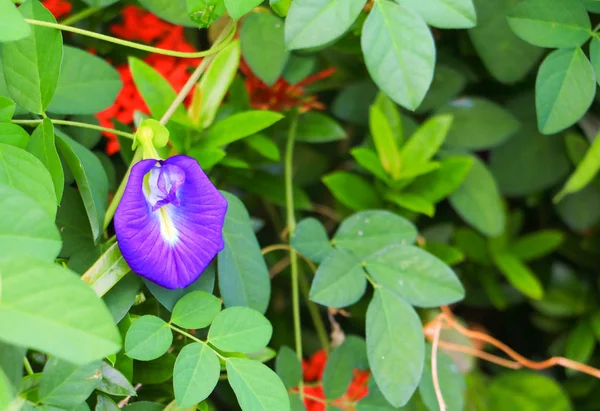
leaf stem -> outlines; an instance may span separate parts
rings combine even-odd
[[[293,193],[293,156],[297,127],[297,111],[293,111],[292,114],[291,124],[288,133],[285,157],[285,186],[286,202],[287,226],[289,233],[288,239],[291,239],[296,226]],[[302,362],[303,357],[302,350],[302,344],[300,314],[298,261],[296,251],[290,247],[290,263],[292,290],[293,317],[296,353],[299,361]],[[301,381],[299,385],[299,392],[302,402],[304,399],[303,381]]]
[[[318,306],[310,300],[309,295],[309,285],[305,275],[301,270],[299,276],[299,283],[300,289],[306,301],[310,316],[315,326],[316,332],[322,347],[326,352],[329,352],[330,346],[326,328],[322,318],[320,314]]]
[[[187,337],[196,342],[202,343],[208,345],[210,348],[210,344],[206,341],[204,341],[196,337],[177,327],[170,323],[168,323],[168,325],[171,329],[180,334]],[[224,361],[227,361],[227,357],[225,357],[218,352],[217,350],[213,349],[216,355]]]
[[[27,357],[25,356],[23,359],[23,361],[24,367],[28,375],[33,375],[34,373],[34,372],[29,361]]]
[[[71,25],[94,14],[103,9],[100,7],[90,7],[85,9],[84,9],[70,16],[69,16],[60,22],[60,24],[67,26]]]
[[[32,19],[24,19],[28,24],[52,28],[98,39],[123,46],[148,52],[170,56],[184,58],[199,58],[208,56],[216,53],[226,47],[228,43],[232,40],[235,34],[235,30],[231,30],[227,37],[226,41],[217,46],[205,51],[195,52],[182,52],[164,49],[146,45],[113,37],[98,33],[62,24],[43,21]]]
[[[88,123],[78,122],[63,120],[54,119],[50,119],[53,124],[58,125],[62,125],[90,129],[105,132],[113,133],[113,134],[132,139],[134,138],[134,134],[113,129],[94,125]],[[35,126],[39,124],[44,120],[40,119],[35,119],[33,120],[11,120],[12,123],[20,125],[29,126]]]

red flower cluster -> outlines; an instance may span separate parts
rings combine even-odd
[[[72,6],[70,2],[63,0],[43,0],[42,3],[54,16],[57,20],[58,19],[67,14],[71,13]]]
[[[326,401],[321,382],[324,370],[327,360],[327,353],[323,350],[319,350],[307,361],[303,361],[303,369],[304,379],[306,383],[304,387],[305,400],[305,404],[307,411],[326,411]],[[344,395],[332,403],[334,405],[346,411],[355,411],[354,404],[368,394],[367,384],[371,373],[367,371],[354,370],[354,377]]]
[[[195,51],[194,47],[185,40],[183,27],[174,25],[164,21],[150,13],[133,6],[126,6],[122,11],[123,21],[119,24],[110,25],[110,31],[115,35],[126,40],[141,41],[159,48],[185,52],[191,52]],[[132,75],[127,65],[117,66],[123,83],[123,87],[118,95],[114,104],[103,112],[96,114],[101,126],[105,127],[114,128],[113,118],[124,124],[131,124],[135,110],[150,113],[133,81]],[[188,78],[190,70],[199,64],[201,59],[187,59],[155,54],[151,54],[143,60],[165,77],[177,92],[181,90]],[[119,144],[114,133],[104,133],[109,139],[106,150],[109,155],[116,153],[119,149]]]

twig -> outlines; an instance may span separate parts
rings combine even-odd
[[[443,318],[444,314],[440,314],[436,320],[436,324],[434,329],[431,358],[431,366],[432,376],[434,388],[440,411],[446,411],[446,405],[444,401],[439,382],[437,362],[437,357]]]

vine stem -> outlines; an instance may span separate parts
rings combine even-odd
[[[84,9],[70,16],[69,16],[60,22],[60,24],[68,26],[88,17],[93,14],[103,9],[100,7],[90,7],[85,9]]]
[[[439,350],[440,335],[442,327],[442,315],[439,316],[437,321],[434,327],[434,332],[432,345],[431,360],[431,365],[432,377],[434,388],[440,411],[446,411],[446,406],[441,389],[439,379],[437,362],[438,348]]]
[[[292,184],[293,178],[293,156],[297,127],[297,119],[298,115],[296,111],[293,111],[291,124],[288,133],[285,157],[285,189],[286,201],[287,227],[289,231],[289,240],[291,238],[296,226],[296,222],[294,212],[293,188]],[[302,344],[300,314],[299,291],[299,271],[297,255],[294,249],[290,247],[290,265],[292,289],[293,318],[296,354],[301,363],[303,358],[302,349]],[[304,402],[304,392],[303,381],[300,381],[299,388],[300,399]]]
[[[26,22],[33,25],[53,28],[109,42],[123,46],[148,52],[170,56],[184,58],[199,58],[208,56],[217,53],[227,46],[227,45],[233,38],[235,34],[235,30],[231,30],[227,36],[227,40],[209,50],[197,52],[181,52],[159,48],[125,40],[86,30],[61,24],[31,19],[25,19]]]
[[[63,120],[54,119],[50,119],[53,124],[84,128],[105,132],[109,132],[117,135],[131,139],[134,139],[134,134],[113,129],[94,125],[86,123]],[[43,119],[35,119],[33,120],[11,120],[12,123],[20,125],[30,126],[34,126],[38,124],[42,123]]]

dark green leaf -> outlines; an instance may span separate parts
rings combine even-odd
[[[299,116],[296,134],[296,141],[311,143],[322,143],[341,140],[345,139],[347,136],[346,132],[341,125],[331,118],[321,113],[314,111],[310,111]]]
[[[97,388],[98,390],[110,395],[119,396],[126,396],[130,395],[135,396],[136,392],[133,386],[121,372],[104,362],[102,362],[100,371],[102,376]]]
[[[168,353],[155,360],[146,362],[147,361],[134,361],[134,369],[135,381],[144,384],[159,384],[169,380],[173,376],[174,366],[177,358],[172,353]]]
[[[275,363],[275,369],[287,389],[291,389],[298,386],[303,376],[302,366],[295,352],[287,346],[282,346],[277,355]]]
[[[197,342],[186,345],[179,354],[175,363],[173,375],[173,386],[178,406],[181,408],[194,406],[208,397],[216,386],[219,379],[220,371],[219,359],[213,350],[206,344]]]
[[[208,341],[222,351],[249,353],[254,352],[266,347],[271,338],[273,330],[269,321],[259,312],[247,307],[231,307],[224,310],[216,316],[210,328],[208,336]]]
[[[565,356],[570,359],[584,364],[589,361],[596,346],[596,339],[589,322],[585,320],[581,320],[568,334],[565,344]]]
[[[56,224],[59,229],[63,243],[62,249],[60,255],[64,257],[70,257],[79,252],[89,250],[94,248],[94,240],[83,203],[80,195],[76,189],[72,187],[65,187],[62,200],[56,216]]]
[[[141,278],[132,272],[129,272],[110,290],[102,297],[105,303],[112,315],[115,322],[116,323],[120,322],[125,316],[133,305],[140,289],[141,285]]]
[[[366,363],[366,345],[364,339],[354,336],[347,336],[342,344],[338,347],[330,354],[323,372],[322,379],[323,390],[326,398],[330,400],[336,399],[345,394],[354,376],[354,369],[367,364],[360,364],[361,359]]]
[[[560,231],[552,230],[542,230],[522,237],[517,239],[514,243],[510,245],[509,250],[511,254],[523,261],[528,261],[537,259],[549,254],[561,245],[564,239],[564,235]]]
[[[168,324],[158,317],[151,315],[145,315],[134,320],[127,333],[125,340],[124,349],[127,356],[142,361],[150,361],[158,358],[167,352],[172,343],[173,337],[172,332]]]
[[[270,160],[275,161],[279,161],[280,157],[279,149],[276,143],[270,138],[262,134],[255,134],[245,139],[246,144],[258,153],[264,157]]]
[[[33,132],[27,146],[27,150],[39,159],[50,173],[52,179],[57,200],[60,204],[63,195],[64,183],[64,174],[61,162],[55,144],[54,128],[51,121],[46,118]]]
[[[489,265],[491,262],[491,256],[489,252],[486,239],[482,235],[471,229],[466,227],[462,227],[455,231],[455,239],[456,243],[469,259],[483,265]]]
[[[453,99],[463,90],[467,83],[467,78],[462,72],[450,66],[441,65],[437,65],[434,75],[433,81],[423,101],[416,111],[419,113],[424,113],[432,109],[436,109]]]
[[[495,263],[513,286],[530,298],[538,300],[542,298],[544,291],[539,280],[533,272],[520,260],[514,255],[505,251],[504,253],[499,253],[493,256]]]
[[[343,171],[337,171],[327,175],[322,178],[323,183],[327,186],[337,200],[354,211],[358,211],[373,208],[377,208],[382,204],[379,196],[370,183],[358,175]]]
[[[221,301],[213,295],[203,291],[194,291],[183,296],[175,305],[172,312],[171,321],[182,328],[191,329],[197,329],[204,328],[210,325],[214,319],[221,310]]]
[[[294,231],[291,240],[291,244],[299,253],[317,263],[321,263],[332,250],[327,233],[324,226],[316,218],[307,218],[300,221]]]
[[[43,403],[69,409],[76,407],[85,401],[99,384],[101,378],[100,367],[100,363],[96,362],[85,365],[76,365],[55,358],[51,358],[44,367],[44,371],[40,380],[39,393],[39,398]]]
[[[353,124],[364,125],[369,125],[369,108],[377,96],[377,89],[370,81],[366,81],[349,85],[341,90],[333,102],[332,109],[333,114],[337,117]]]

